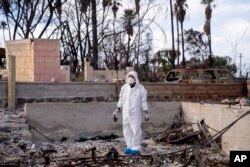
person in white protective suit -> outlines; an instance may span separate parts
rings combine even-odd
[[[125,154],[130,154],[134,155],[140,153],[140,148],[141,148],[140,144],[142,132],[141,127],[142,120],[142,116],[141,112],[142,110],[145,114],[145,120],[148,121],[149,119],[148,111],[147,98],[147,91],[139,82],[137,74],[135,71],[130,71],[126,77],[126,84],[123,85],[120,92],[119,99],[117,106],[117,108],[113,113],[113,118],[116,123],[117,119],[117,113],[119,113],[120,112],[122,107],[123,125],[123,133],[127,147],[124,151]]]

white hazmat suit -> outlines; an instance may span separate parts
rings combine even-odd
[[[123,85],[119,96],[119,100],[117,106],[119,108],[123,108],[122,110],[123,122],[123,133],[127,147],[128,148],[134,150],[140,150],[140,142],[142,133],[141,126],[142,120],[142,116],[141,111],[148,111],[147,98],[147,92],[145,88],[139,82],[137,74],[135,71],[130,71],[126,77],[126,84]],[[133,75],[136,81],[136,83],[134,87],[132,89],[128,81],[128,77],[129,75]]]

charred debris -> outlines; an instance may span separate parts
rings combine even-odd
[[[105,137],[104,133],[100,136],[97,135],[87,140],[79,140],[71,143],[67,143],[67,137],[63,140],[51,142],[46,142],[36,143],[28,139],[31,137],[29,131],[30,127],[25,121],[22,111],[11,112],[1,109],[0,138],[0,166],[5,167],[40,166],[48,167],[51,166],[62,167],[85,166],[172,166],[197,166],[201,167],[210,166],[229,166],[229,158],[221,149],[220,142],[223,134],[242,118],[250,113],[250,110],[220,131],[214,129],[205,123],[205,119],[195,123],[190,123],[184,122],[182,112],[176,117],[174,123],[168,128],[161,132],[145,134],[141,144],[143,148],[140,155],[133,156],[121,154],[125,144],[122,137],[119,137],[109,132]],[[210,133],[209,129],[212,129],[214,136]]]

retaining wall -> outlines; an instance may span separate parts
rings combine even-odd
[[[67,83],[51,82],[47,83],[37,82],[18,82],[16,85],[16,93],[17,99],[37,99],[44,100],[42,99],[56,98],[58,99],[80,97],[82,98],[93,97],[104,97],[104,100],[111,95],[116,96],[116,88],[115,83]],[[244,96],[245,89],[243,84],[175,84],[153,83],[142,83],[148,91],[148,97],[150,98],[161,97],[165,99],[174,100],[191,100],[214,99],[216,100],[226,98],[234,98]],[[0,83],[0,98],[6,98],[6,82]],[[120,90],[121,85],[120,83],[119,90]]]

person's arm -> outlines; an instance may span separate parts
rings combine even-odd
[[[147,98],[147,91],[143,86],[141,93],[141,106],[143,111],[146,112],[148,111]]]
[[[124,99],[124,85],[121,89],[119,96],[119,101],[118,99],[117,107],[113,113],[113,118],[114,122],[117,122],[118,118],[117,117],[117,113],[121,112],[121,108],[123,107]]]
[[[143,87],[142,91],[141,92],[141,105],[142,109],[145,114],[145,121],[148,121],[149,119],[149,115],[147,101],[147,90]]]
[[[124,89],[125,85],[123,86],[122,87],[119,95],[119,99],[117,104],[117,108],[121,108],[120,109],[123,107],[124,101],[125,100],[124,97],[124,92],[125,94]]]

